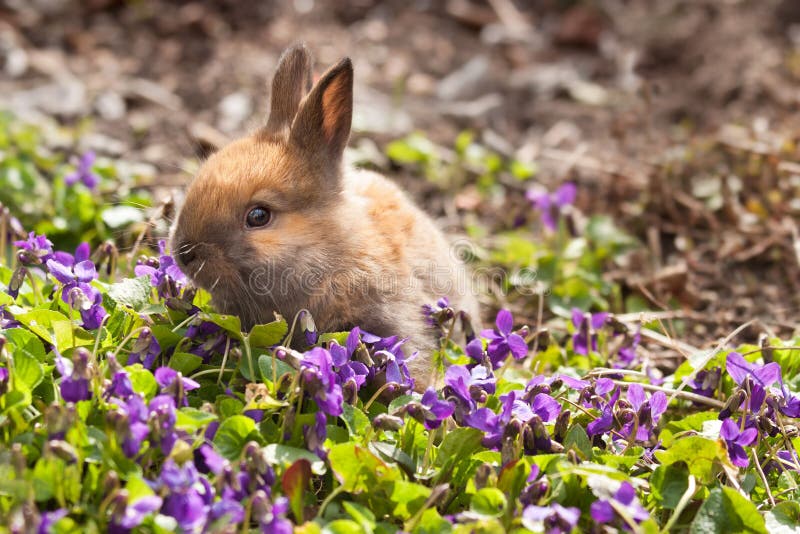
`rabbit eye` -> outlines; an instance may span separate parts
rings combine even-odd
[[[247,214],[246,221],[247,226],[252,228],[265,226],[271,221],[271,212],[267,208],[259,206],[251,209]]]

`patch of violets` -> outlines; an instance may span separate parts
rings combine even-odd
[[[107,313],[102,305],[102,294],[91,283],[99,277],[94,264],[90,259],[90,248],[87,242],[81,243],[73,254],[53,250],[52,243],[43,235],[37,235],[31,231],[26,240],[14,242],[18,249],[18,259],[23,266],[42,268],[54,278],[61,286],[61,299],[80,314],[83,328],[94,329],[99,327]]]
[[[327,462],[329,429],[344,413],[346,405],[354,406],[381,386],[391,395],[411,395],[397,411],[378,415],[388,432],[402,432],[413,418],[432,436],[446,436],[448,431],[461,426],[478,430],[482,446],[497,452],[505,466],[517,451],[525,456],[564,453],[566,431],[579,421],[594,446],[617,453],[633,445],[646,448],[641,456],[652,462],[661,445],[657,434],[667,408],[667,395],[655,386],[625,381],[623,373],[578,378],[564,373],[534,374],[530,379],[499,382],[510,363],[529,357],[526,327],[516,328],[511,311],[499,310],[494,326],[466,342],[461,358],[444,369],[440,388],[416,393],[407,363],[419,355],[406,355],[405,339],[395,336],[382,338],[356,328],[329,341],[321,341],[310,315],[301,325],[310,348],[296,358],[298,407],[313,410],[313,416],[283,434]],[[111,354],[99,357],[84,346],[61,355],[53,346],[57,390],[67,409],[52,413],[63,421],[47,438],[54,442],[63,439],[76,410],[90,401],[104,407],[95,416],[109,428],[112,449],[122,458],[139,465],[154,466],[145,482],[152,494],[130,499],[125,489],[115,487],[108,498],[108,531],[128,533],[158,515],[169,517],[182,532],[205,532],[223,525],[239,525],[247,518],[264,532],[293,532],[289,502],[282,494],[275,468],[265,460],[262,444],[248,440],[237,459],[224,459],[214,441],[220,422],[209,423],[200,434],[190,434],[177,423],[183,411],[208,409],[190,402],[190,393],[202,387],[200,382],[165,365],[169,358],[150,327],[145,325],[118,356],[125,368]],[[790,391],[777,363],[753,363],[737,352],[728,353],[724,366],[701,370],[686,382],[688,391],[713,399],[729,379],[735,387],[723,411],[719,437],[733,465],[745,469],[751,464],[750,453],[764,435],[776,435],[775,417],[800,418],[800,399]],[[591,523],[625,529],[650,518],[631,483],[623,482],[612,492],[599,492],[582,519],[580,509],[552,498],[550,476],[532,463],[519,495],[518,522],[529,529],[547,532],[570,532]],[[33,234],[18,242],[20,263],[50,275],[56,281],[61,299],[80,313],[82,327],[96,331],[105,316],[100,293],[91,283],[98,278],[85,243],[72,254],[54,251],[47,237]],[[235,342],[215,322],[195,317],[185,330],[185,350],[209,365]],[[161,299],[180,299],[188,283],[161,242],[157,260],[143,260],[136,268],[136,275],[147,276]],[[609,321],[606,312],[590,313],[575,309],[571,312],[573,354],[595,354]],[[445,328],[456,315],[444,297],[422,311],[431,326]],[[641,337],[638,330],[619,349],[612,373],[634,366]],[[37,515],[39,532],[49,532],[71,512],[63,507]],[[769,469],[792,469],[798,458],[791,450],[778,450]],[[0,396],[9,391],[10,371],[0,364]],[[19,327],[11,312],[2,308],[3,329]],[[154,386],[148,395],[138,392],[143,372]],[[237,384],[224,382],[226,396],[236,400]],[[259,409],[255,421],[262,425],[270,415]],[[276,393],[277,400],[288,398],[283,390]],[[183,311],[190,315],[198,310],[184,306]]]

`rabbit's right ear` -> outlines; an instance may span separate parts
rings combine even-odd
[[[311,89],[312,85],[312,56],[306,45],[299,43],[285,50],[281,56],[273,79],[269,119],[263,132],[272,137],[281,137],[286,135],[298,110],[300,102]]]

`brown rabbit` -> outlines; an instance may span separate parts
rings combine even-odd
[[[214,304],[222,313],[237,314],[245,327],[274,320],[274,311],[290,320],[302,309],[309,310],[320,331],[342,331],[356,326],[380,336],[398,335],[409,339],[405,346],[406,355],[421,351],[408,365],[419,387],[429,384],[430,352],[435,347],[435,332],[422,315],[422,306],[446,295],[455,309],[462,309],[477,319],[477,305],[469,279],[441,231],[395,184],[377,173],[343,168],[343,153],[350,134],[353,100],[353,68],[348,57],[335,64],[312,88],[312,57],[304,45],[297,45],[283,52],[273,81],[270,113],[266,126],[245,138],[232,142],[209,158],[190,185],[173,231],[172,247],[181,268],[195,283],[211,292]]]

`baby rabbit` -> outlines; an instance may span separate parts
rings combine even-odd
[[[477,303],[465,270],[432,220],[411,202],[395,184],[377,173],[344,168],[343,153],[350,135],[353,101],[353,67],[348,57],[327,70],[312,88],[312,56],[304,45],[296,45],[282,53],[273,81],[270,112],[266,126],[249,136],[231,143],[210,157],[188,187],[184,204],[173,227],[171,247],[182,270],[198,285],[211,293],[215,307],[223,313],[239,315],[245,328],[274,320],[274,311],[291,321],[300,310],[309,310],[319,331],[342,331],[357,326],[378,336],[398,335],[409,340],[404,346],[406,357],[421,351],[408,365],[418,387],[427,385],[430,379],[430,353],[436,346],[435,329],[427,323],[421,307],[446,295],[455,309],[463,309],[477,320]]]

